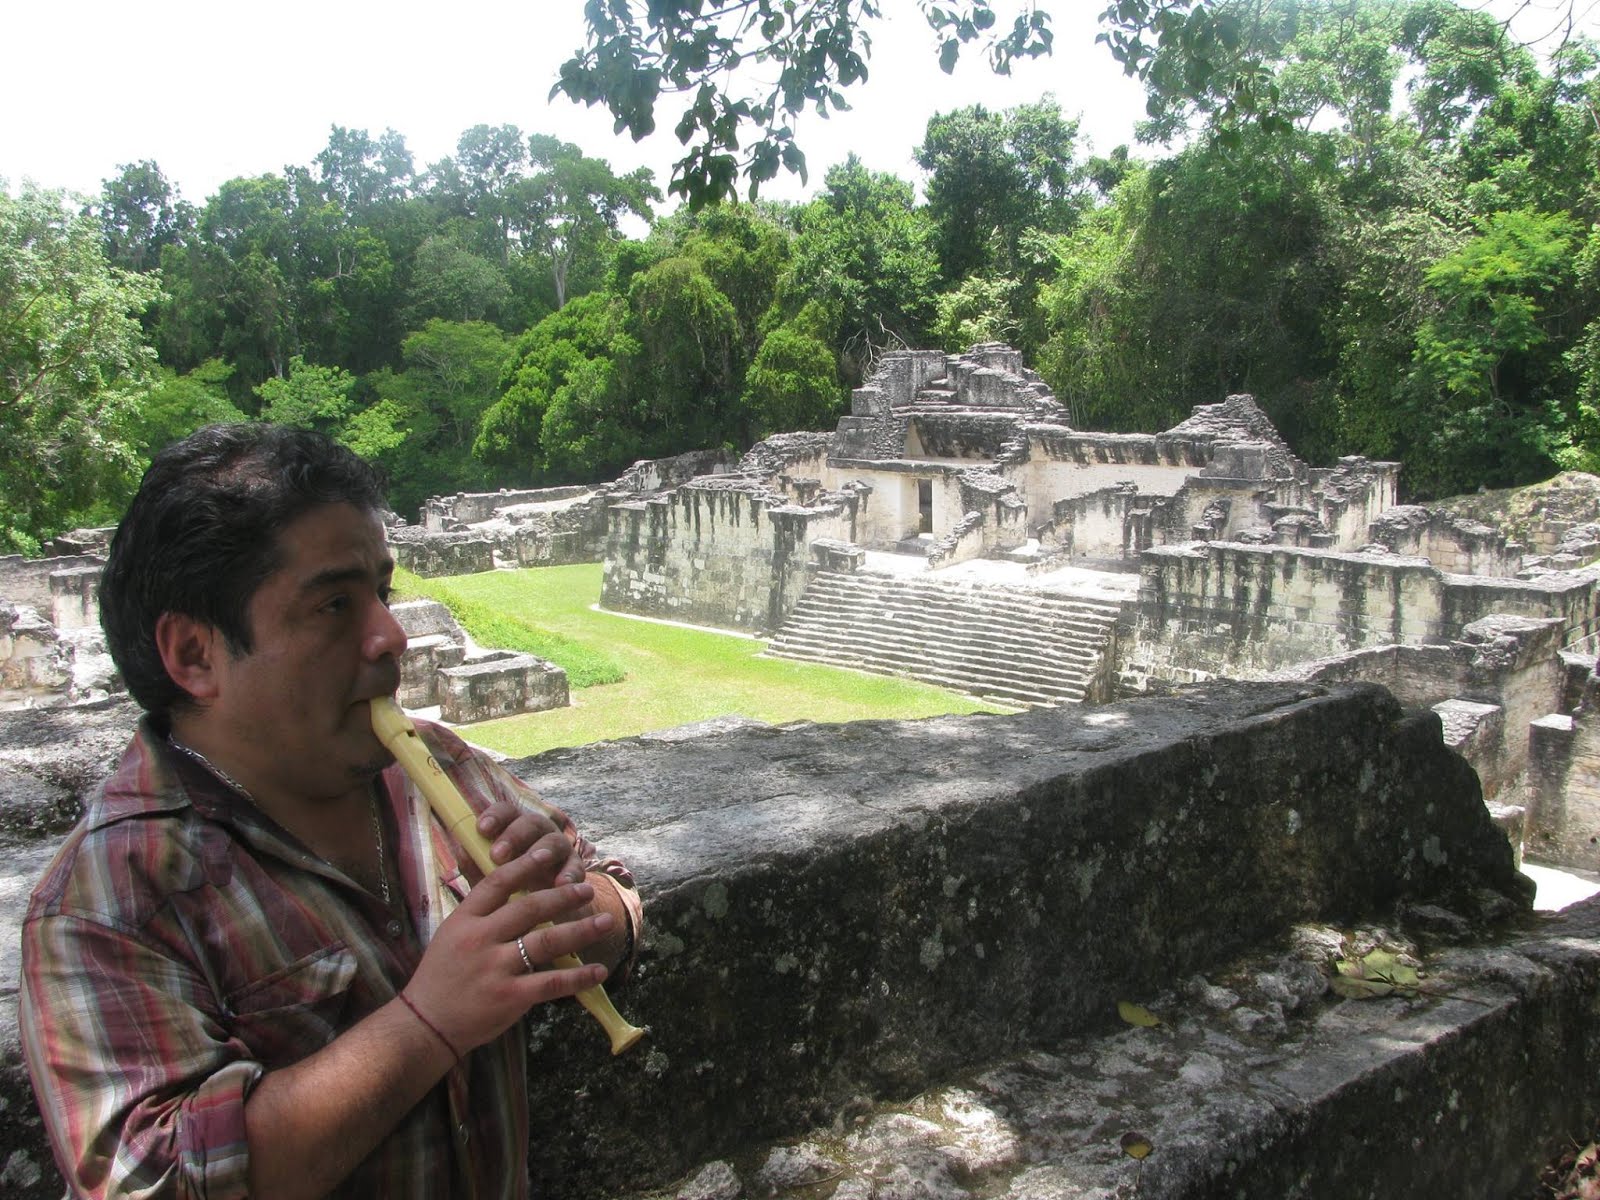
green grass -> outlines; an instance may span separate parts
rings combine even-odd
[[[522,636],[542,637],[564,655],[575,650],[618,664],[627,676],[620,682],[572,688],[573,707],[476,724],[469,733],[472,741],[515,757],[737,714],[771,723],[805,720],[832,722],[871,718],[916,718],[943,714],[1006,711],[954,693],[911,681],[758,656],[767,643],[745,637],[661,624],[593,610],[600,592],[601,566],[583,565],[494,572],[436,580],[403,580],[402,593],[426,593],[448,603],[475,639],[487,647],[526,648],[570,669],[558,654],[495,640],[504,621]],[[475,624],[484,613],[497,621],[492,627]]]
[[[444,604],[479,644],[487,648],[513,650],[535,654],[562,667],[567,672],[569,689],[619,682],[626,676],[624,666],[611,656],[584,643],[543,628],[502,607],[498,598],[482,599],[452,584],[478,578],[470,575],[451,579],[425,579],[397,568],[394,583],[398,597],[424,596]]]

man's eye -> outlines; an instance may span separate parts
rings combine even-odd
[[[383,587],[378,590],[378,597],[380,601],[386,608],[390,607],[392,594],[392,588],[388,587]]]
[[[322,610],[331,614],[337,614],[343,612],[349,607],[349,597],[341,595],[333,598],[329,600],[322,606]]]

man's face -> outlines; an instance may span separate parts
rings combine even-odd
[[[393,564],[377,514],[338,503],[310,510],[285,528],[278,540],[281,564],[252,596],[247,613],[254,646],[248,654],[235,656],[222,647],[218,654],[216,697],[205,707],[206,740],[256,784],[312,801],[343,795],[392,760],[372,731],[367,700],[396,691],[406,636],[387,607]]]

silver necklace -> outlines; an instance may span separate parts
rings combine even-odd
[[[382,899],[386,907],[392,909],[392,897],[386,860],[384,835],[376,798],[369,789],[369,808],[378,859],[379,883]],[[248,789],[198,751],[178,741],[169,734],[166,740],[170,747],[194,760],[256,807],[260,807]]]
[[[178,741],[169,734],[167,740],[170,747],[194,760],[232,789],[259,808],[252,794],[241,784],[198,751]]]
[[[379,881],[382,898],[386,908],[393,909],[385,851],[385,840],[378,805],[374,793],[369,789],[369,806],[378,858]]]

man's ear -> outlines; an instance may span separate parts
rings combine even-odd
[[[155,630],[155,643],[167,673],[173,682],[198,702],[212,699],[217,695],[218,681],[215,669],[219,656],[224,652],[223,641],[215,627],[184,614],[167,612],[159,616]]]

